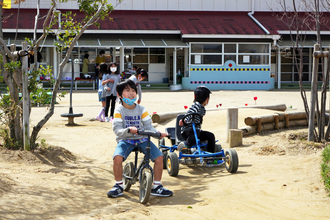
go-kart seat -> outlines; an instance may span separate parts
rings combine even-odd
[[[186,140],[182,137],[181,132],[181,126],[179,126],[179,122],[184,116],[184,114],[181,114],[177,116],[175,131],[176,136],[175,134],[176,139],[175,137],[176,144],[180,144],[179,143],[184,141]]]

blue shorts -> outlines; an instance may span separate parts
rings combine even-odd
[[[128,143],[124,141],[119,141],[116,148],[114,153],[113,158],[116,156],[121,156],[123,157],[123,161],[125,161],[129,155],[137,145],[135,145]],[[158,157],[163,156],[162,152],[151,142],[150,143],[150,159],[154,162]],[[141,147],[141,151],[145,154],[146,152],[145,148],[146,148],[148,142],[146,141],[138,145],[139,146]]]
[[[102,91],[98,91],[99,102],[100,101],[106,101],[106,99],[101,97]]]

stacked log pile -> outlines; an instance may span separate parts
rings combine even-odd
[[[298,126],[307,126],[308,124],[306,114],[303,110],[303,112],[299,112],[279,113],[275,113],[270,115],[266,115],[254,116],[245,118],[244,122],[247,126],[240,128],[243,132],[243,136],[248,135],[254,133],[260,133],[261,131],[270,130],[293,127]],[[330,114],[326,114],[326,120],[328,120]]]

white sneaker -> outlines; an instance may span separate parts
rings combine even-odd
[[[105,117],[105,122],[109,122],[111,120],[107,117]]]
[[[113,123],[114,118],[112,117],[110,117],[110,122]]]

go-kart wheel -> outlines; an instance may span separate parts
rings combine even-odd
[[[177,154],[173,152],[172,152],[167,155],[167,170],[170,176],[177,176],[179,171],[179,160]]]
[[[215,144],[215,152],[221,152],[222,148],[223,147],[219,144]]]
[[[123,170],[123,174],[124,174],[129,177],[133,177],[133,166],[134,168],[133,162],[130,162],[126,163]],[[124,191],[128,191],[131,187],[132,184],[130,180],[129,180],[124,177],[123,178],[123,187]]]
[[[227,149],[225,153],[226,158],[225,160],[225,164],[227,171],[231,173],[235,173],[237,171],[239,163],[238,157],[237,153],[235,149]]]
[[[140,183],[139,196],[140,203],[145,204],[149,201],[150,196],[152,187],[152,176],[150,170],[146,169],[145,168],[142,174],[142,178]]]
[[[163,169],[166,169],[167,167],[167,153],[168,155],[167,151],[163,151],[163,149],[160,145],[163,145],[164,147],[165,143],[165,139],[163,138],[159,140],[159,144],[159,148],[163,155]]]

